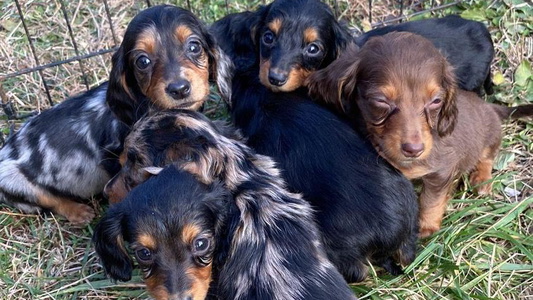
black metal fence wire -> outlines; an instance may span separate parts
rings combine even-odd
[[[33,60],[34,66],[23,68],[9,72],[0,71],[0,95],[3,112],[9,120],[22,118],[26,115],[17,113],[11,98],[4,87],[4,83],[8,80],[16,81],[24,75],[30,74],[37,75],[39,81],[46,96],[47,106],[52,106],[55,102],[51,93],[50,83],[44,70],[75,62],[79,65],[79,74],[78,79],[85,89],[89,89],[91,85],[88,78],[88,67],[85,60],[114,52],[118,47],[120,42],[116,32],[118,25],[114,22],[109,0],[102,0],[97,5],[103,5],[105,12],[105,20],[108,24],[114,46],[84,53],[79,48],[75,33],[71,25],[72,12],[69,11],[65,0],[57,0],[67,29],[69,38],[75,55],[66,59],[56,60],[43,64],[40,60],[34,44],[36,37],[29,31],[25,15],[24,6],[21,0],[6,0],[13,1],[16,6],[19,20],[24,30],[25,40],[28,44]],[[417,1],[409,0],[376,1],[370,0],[350,0],[340,3],[343,0],[330,0],[328,1],[338,18],[342,18],[340,5],[349,6],[357,2],[366,2],[367,19],[372,27],[377,27],[400,22],[405,19],[417,15],[440,10],[457,5],[460,1],[451,1],[421,0]],[[195,12],[210,9],[203,6],[214,5],[207,1],[200,1],[202,7],[192,7],[189,0],[174,3]],[[374,8],[384,2],[389,5],[395,14],[377,17]],[[217,1],[216,4],[227,13],[236,11],[230,0]],[[136,3],[141,9],[154,5],[154,1],[144,0]],[[249,6],[245,9],[251,9],[260,4],[265,4],[265,0],[254,2],[249,0]],[[209,23],[215,20],[203,20]],[[41,108],[41,102],[36,107]],[[38,102],[42,100],[36,97]],[[0,30],[2,29],[0,22]],[[12,59],[8,57],[4,59]]]

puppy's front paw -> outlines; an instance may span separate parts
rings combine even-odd
[[[440,223],[436,222],[432,222],[424,220],[420,220],[419,233],[419,238],[424,238],[428,237],[432,235],[439,230],[440,230]]]
[[[71,205],[71,209],[67,214],[66,212],[65,216],[68,220],[70,222],[75,225],[85,225],[89,223],[96,215],[93,209],[89,206],[84,204],[78,203]]]

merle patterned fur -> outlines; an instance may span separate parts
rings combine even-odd
[[[164,166],[170,163],[193,174],[204,184],[212,184],[220,180],[232,193],[234,198],[231,203],[217,205],[217,219],[226,220],[224,231],[214,233],[215,248],[213,262],[214,287],[210,294],[222,299],[356,299],[340,274],[326,256],[310,205],[297,194],[289,192],[274,163],[270,158],[258,154],[241,142],[228,137],[240,136],[228,127],[219,127],[198,112],[182,111],[159,112],[139,122],[127,139],[125,150],[128,154],[124,169],[117,175],[128,184],[140,184],[125,178],[138,178],[134,173],[143,171],[143,167]],[[125,223],[111,215],[95,233],[96,248],[112,278],[128,280],[130,269],[123,275],[124,259],[115,259],[114,253],[122,253],[111,247],[118,233],[109,234],[108,228],[116,228]],[[140,195],[134,188],[123,202],[118,203],[121,208],[134,197],[160,198],[168,202],[167,196],[152,195],[160,188],[151,185],[146,195]],[[172,202],[185,190],[176,184]],[[183,213],[175,213],[172,209],[172,217],[179,220]],[[157,177],[169,172],[164,170]],[[138,187],[144,189],[144,183]]]
[[[122,150],[122,142],[129,129],[115,118],[105,103],[107,84],[105,83],[98,87],[81,95],[69,99],[31,119],[16,133],[8,140],[0,152],[0,201],[10,204],[27,213],[33,213],[45,208],[66,216],[72,223],[86,223],[94,217],[93,209],[84,204],[78,203],[72,200],[84,199],[101,192],[105,184],[120,168],[117,158]]]
[[[109,82],[83,94],[65,101],[33,118],[8,140],[0,153],[0,201],[10,204],[27,213],[37,212],[44,208],[64,216],[73,223],[88,223],[94,216],[93,208],[75,201],[101,193],[105,184],[120,168],[118,160],[124,138],[129,129],[125,124],[129,125],[149,111],[171,107],[200,108],[209,93],[208,77],[214,73],[224,75],[225,64],[219,62],[218,48],[202,23],[189,11],[171,5],[160,5],[141,11],[129,24],[122,44],[113,57],[113,66]],[[137,65],[139,61],[143,62],[142,69]]]

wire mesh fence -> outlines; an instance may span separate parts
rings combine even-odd
[[[267,4],[265,0],[244,2],[228,0],[209,1],[203,0],[160,1],[148,0],[139,1],[107,0],[77,0],[73,1],[59,0],[42,2],[33,0],[7,0],[0,4],[2,14],[0,18],[0,93],[2,104],[1,118],[10,120],[24,118],[63,100],[67,97],[79,93],[105,81],[111,66],[110,58],[120,43],[127,24],[138,11],[153,5],[167,3],[187,8],[196,14],[208,24],[228,13],[252,9],[262,4]],[[462,1],[411,0],[328,0],[338,18],[346,20],[354,29],[355,33],[375,27],[395,23],[420,15],[432,14],[457,5]]]

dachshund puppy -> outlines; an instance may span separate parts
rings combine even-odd
[[[116,119],[106,104],[106,91],[109,86],[105,83],[83,94],[66,100],[52,108],[29,120],[20,130],[7,140],[0,152],[0,201],[11,205],[26,213],[38,213],[44,208],[65,217],[74,224],[86,224],[96,215],[91,207],[78,201],[102,192],[104,185],[120,168],[117,158],[122,150],[122,142],[129,129]]]
[[[257,136],[253,136],[253,145],[264,152],[276,153],[284,168],[283,175],[291,181],[291,190],[304,192],[304,199],[308,200],[317,211],[317,218],[323,241],[329,258],[349,282],[360,281],[366,277],[368,260],[384,268],[392,274],[397,275],[403,272],[396,264],[397,260],[405,265],[413,261],[416,251],[418,206],[411,183],[380,158],[371,146],[357,136],[349,126],[335,119],[334,115],[314,103],[293,97],[283,99],[279,102],[295,103],[294,107],[290,107],[289,113],[279,116],[280,120],[270,117],[263,121],[272,126]],[[123,168],[106,186],[105,192],[113,202],[118,202],[125,197],[130,189],[147,178],[150,173],[150,165],[162,166],[174,161],[195,161],[201,159],[215,168],[228,168],[228,158],[203,158],[197,154],[184,150],[189,143],[200,149],[207,148],[210,140],[202,136],[184,137],[185,133],[177,134],[184,130],[168,117],[159,119],[154,117],[138,124],[126,139],[124,153],[120,156]],[[272,111],[280,111],[286,103],[271,103]],[[208,126],[191,118],[189,127]],[[230,177],[248,176],[230,173]],[[256,86],[266,90],[263,86],[258,81]],[[190,172],[199,173],[192,168],[187,168]],[[229,137],[236,137],[238,133],[232,133]],[[220,133],[229,131],[225,129],[219,129]],[[298,127],[292,126],[292,122],[298,123]],[[323,134],[318,128],[326,128]],[[276,132],[270,138],[269,132]]]
[[[113,56],[107,99],[108,104],[119,120],[130,125],[146,114],[149,110],[158,110],[172,108],[179,108],[195,110],[200,108],[209,95],[209,79],[217,80],[218,86],[223,98],[227,97],[230,89],[225,83],[229,81],[223,76],[227,72],[223,54],[219,51],[214,39],[200,20],[189,11],[170,5],[160,5],[147,9],[135,17],[128,26],[121,46]]]
[[[213,266],[220,248],[225,245],[224,236],[226,217],[233,207],[230,194],[218,183],[207,185],[200,183],[190,174],[171,166],[158,175],[149,179],[143,184],[134,189],[125,200],[110,207],[106,214],[96,226],[93,238],[96,250],[106,271],[113,280],[130,281],[133,268],[133,262],[126,247],[126,241],[134,254],[138,266],[142,269],[148,291],[157,300],[179,299],[184,300],[196,300],[205,299],[212,280]]]
[[[277,0],[268,5],[261,7],[255,12],[246,12],[228,16],[216,22],[210,29],[221,44],[226,44],[230,41],[236,41],[237,45],[222,46],[227,55],[231,56],[235,64],[239,65],[251,57],[239,55],[244,51],[259,49],[260,71],[260,81],[272,91],[286,92],[295,90],[303,86],[307,77],[311,72],[324,67],[333,61],[349,42],[353,40],[347,29],[338,23],[328,5],[318,0]],[[225,40],[222,36],[228,36]]]
[[[110,81],[86,93],[63,102],[28,121],[16,134],[7,141],[0,153],[0,201],[10,204],[27,213],[37,212],[44,208],[64,216],[73,223],[81,224],[89,222],[94,216],[93,209],[76,201],[101,193],[105,184],[121,168],[117,158],[122,150],[122,143],[129,129],[124,123],[129,124],[151,109],[174,107],[198,108],[209,93],[208,78],[216,64],[215,41],[198,20],[189,11],[169,5],[152,7],[141,12],[131,21],[119,50],[114,56]]]
[[[439,230],[455,179],[462,174],[471,172],[470,179],[472,185],[477,187],[479,194],[488,194],[491,189],[490,181],[493,161],[499,149],[501,138],[501,124],[503,119],[510,117],[516,118],[533,115],[533,104],[515,107],[504,107],[484,102],[474,93],[457,89],[452,67],[430,41],[418,35],[404,32],[393,32],[383,36],[373,37],[359,51],[353,47],[328,67],[312,75],[309,79],[310,92],[317,100],[335,104],[341,111],[343,107],[367,134],[380,154],[410,179],[421,178],[423,185],[420,197],[420,236],[426,237]]]
[[[278,169],[270,158],[257,154],[243,143],[226,136],[239,137],[239,133],[229,127],[219,127],[197,112],[175,110],[155,114],[138,122],[126,141],[124,168],[106,187],[107,193],[115,189],[128,190],[144,181],[148,173],[157,174],[162,170],[152,167],[172,164],[191,173],[205,185],[215,184],[219,179],[235,198],[229,203],[221,197],[217,200],[202,201],[202,197],[190,195],[190,188],[179,183],[161,179],[162,184],[156,184],[161,176],[166,179],[170,171],[166,170],[131,191],[124,200],[112,207],[112,212],[104,218],[95,233],[95,245],[107,271],[113,279],[130,280],[131,265],[123,248],[122,235],[131,243],[137,244],[144,231],[122,225],[148,227],[143,224],[159,224],[152,227],[155,246],[147,247],[156,259],[160,259],[159,253],[173,253],[174,259],[163,258],[154,266],[142,266],[150,271],[148,285],[154,295],[178,294],[175,288],[181,282],[205,282],[205,278],[214,278],[214,290],[208,294],[216,294],[219,299],[356,299],[340,274],[326,256],[310,205],[298,195],[288,191]],[[215,250],[199,258],[211,271],[192,271],[177,257],[190,257],[188,250],[173,241],[176,236],[188,236],[191,241],[196,237],[210,237],[206,243]],[[205,289],[188,288],[190,299],[201,299]],[[200,216],[207,209],[211,217],[205,221],[195,218],[188,222],[188,216]],[[131,216],[149,215],[148,220],[130,221]],[[141,204],[146,199],[154,199],[150,207]],[[223,229],[217,230],[217,220],[223,220]],[[136,232],[138,237],[129,238],[127,232]],[[174,267],[159,271],[159,265]],[[205,206],[217,207],[209,211]],[[171,248],[159,244],[176,245]],[[163,295],[156,299],[169,299]],[[151,282],[159,283],[155,288]],[[161,215],[153,210],[166,213]]]
[[[452,66],[455,74],[457,83],[460,88],[464,90],[476,92],[479,96],[484,88],[486,94],[493,94],[493,87],[490,69],[494,54],[494,49],[490,33],[484,24],[480,22],[464,19],[457,15],[450,15],[440,18],[412,21],[394,25],[378,28],[365,33],[355,39],[356,44],[361,47],[373,36],[380,36],[390,32],[399,31],[401,32],[406,31],[418,34],[430,40],[443,54]]]
[[[401,274],[401,268],[395,263],[408,264],[415,258],[418,229],[418,206],[412,185],[406,178],[381,158],[372,146],[352,129],[351,125],[321,106],[311,101],[305,88],[285,93],[274,92],[263,85],[264,81],[259,79],[261,66],[259,50],[248,47],[240,47],[247,42],[253,44],[253,27],[235,27],[238,34],[234,36],[222,29],[228,27],[228,20],[242,18],[236,25],[248,22],[245,16],[232,15],[213,24],[210,30],[216,37],[225,53],[233,60],[238,52],[243,58],[235,64],[230,107],[233,121],[247,139],[247,144],[259,153],[273,158],[279,164],[290,191],[303,194],[317,212],[317,218],[328,257],[349,283],[363,280],[367,274],[367,260],[383,267],[392,274]],[[292,14],[324,7],[322,3],[310,1],[303,7],[293,7],[294,3],[303,4],[304,2],[275,1],[271,6],[270,11],[289,7]],[[284,13],[283,22],[294,22],[299,19]],[[323,61],[326,66],[334,57]],[[283,40],[293,37],[283,34]],[[314,20],[323,17],[313,15]],[[281,37],[276,43],[282,43]],[[334,36],[331,30],[329,37]]]

